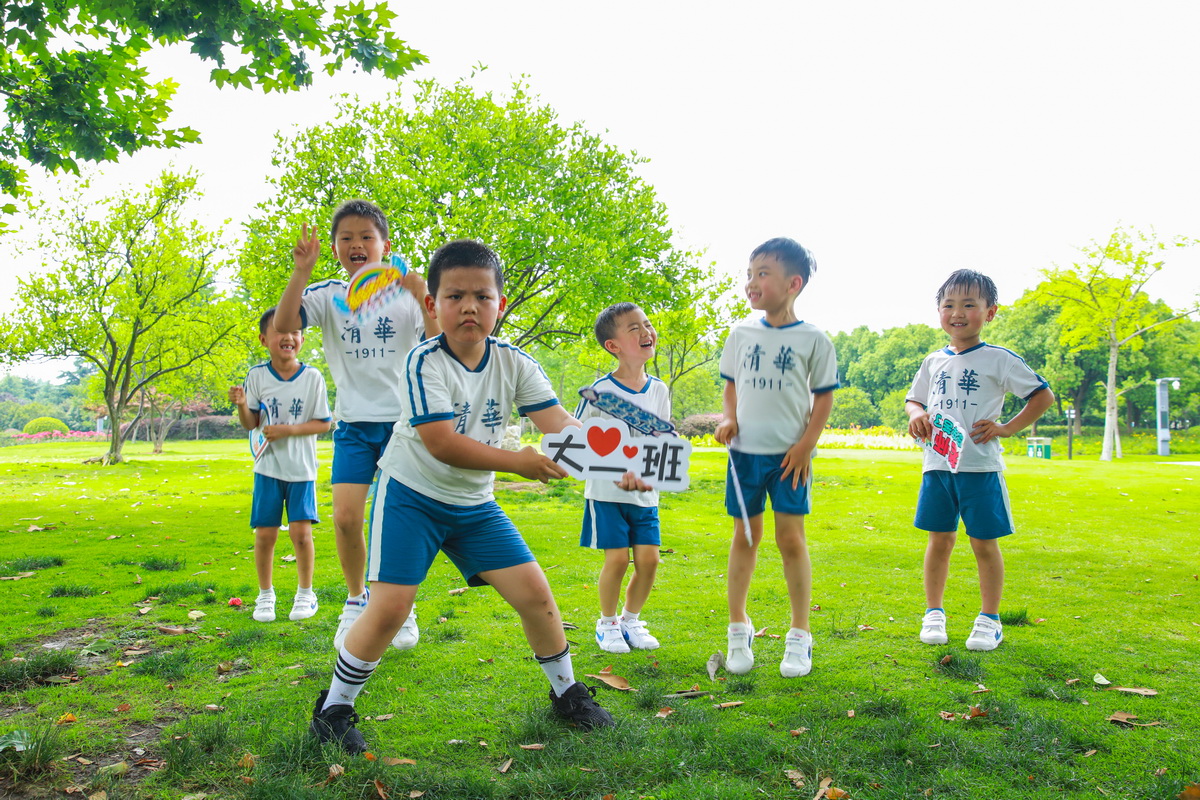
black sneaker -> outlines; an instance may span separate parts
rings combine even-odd
[[[355,726],[360,719],[353,707],[348,705],[334,705],[323,711],[321,711],[329,690],[322,690],[316,702],[310,728],[310,734],[322,743],[335,742],[350,754],[359,754],[367,751],[366,743],[362,734]]]
[[[615,727],[611,714],[600,706],[594,698],[596,689],[577,681],[564,692],[563,696],[556,696],[552,689],[549,694],[554,712],[584,730],[590,730],[597,727]]]

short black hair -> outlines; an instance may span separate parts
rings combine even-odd
[[[816,269],[816,260],[810,251],[791,238],[783,237],[776,237],[765,242],[754,249],[750,256],[751,260],[763,255],[774,255],[784,267],[788,275],[800,275],[806,287],[811,275]]]
[[[503,295],[504,281],[499,257],[492,249],[478,240],[468,239],[458,239],[442,245],[432,256],[426,280],[429,294],[436,298],[442,273],[448,270],[458,268],[478,268],[492,270],[498,293]]]
[[[260,335],[265,335],[267,329],[276,313],[276,308],[272,307],[266,311],[260,316],[259,323],[259,327]]]
[[[619,302],[608,307],[601,311],[595,322],[594,331],[598,343],[603,347],[607,341],[615,336],[617,332],[617,324],[620,317],[633,311],[639,310],[639,306],[631,302]]]
[[[330,232],[331,240],[336,239],[338,227],[343,218],[350,216],[359,216],[369,220],[376,226],[383,240],[389,239],[389,224],[386,216],[380,207],[374,203],[363,199],[352,199],[343,202],[335,210],[332,217]]]
[[[940,306],[942,299],[952,290],[968,290],[977,288],[985,305],[989,307],[997,305],[998,293],[996,285],[991,278],[979,272],[968,269],[961,269],[952,273],[938,290],[935,303]]]

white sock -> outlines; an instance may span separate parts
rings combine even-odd
[[[309,587],[298,587],[296,593],[297,597],[303,596],[306,597],[311,597],[315,595],[315,594],[311,586]]]
[[[639,616],[639,612],[631,612],[627,609],[623,608],[621,616],[621,619],[626,622],[630,622],[637,621]]]
[[[368,662],[358,658],[349,653],[343,644],[339,652],[326,701],[322,707],[322,711],[333,705],[348,705],[353,706],[365,683],[381,661]]]
[[[258,597],[260,599],[271,599],[275,598],[275,592],[274,587],[265,590],[261,589],[259,590]]]
[[[614,625],[618,623],[619,617],[617,616],[606,616],[602,614],[599,621],[603,624]]]
[[[351,604],[366,605],[369,598],[369,591],[365,591],[358,595],[348,595],[347,597],[346,604]]]
[[[550,682],[556,696],[560,696],[575,683],[569,644],[560,654],[544,657],[535,654],[535,658],[539,663]]]

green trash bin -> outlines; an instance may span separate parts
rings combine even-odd
[[[1027,437],[1027,456],[1033,458],[1051,459],[1051,445],[1052,439],[1047,437]]]

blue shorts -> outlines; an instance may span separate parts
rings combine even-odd
[[[315,493],[315,481],[288,482],[255,472],[250,526],[255,528],[262,527],[279,527],[282,522],[283,511],[286,504],[288,522],[306,521],[319,522]]]
[[[536,560],[514,525],[494,501],[472,506],[450,505],[428,497],[383,473],[377,485],[372,510],[368,552],[367,579],[402,585],[417,585],[423,582],[439,550],[445,553],[472,587],[488,584],[478,576],[480,572],[514,566]]]
[[[598,549],[628,548],[637,545],[661,546],[658,510],[657,506],[645,507],[627,503],[586,500],[580,542],[580,546]]]
[[[770,497],[773,512],[801,515],[811,513],[811,473],[809,483],[801,483],[796,489],[792,488],[793,473],[789,473],[786,479],[782,479],[782,462],[786,454],[772,455],[749,454],[730,449],[726,480],[725,504],[728,515],[739,519],[742,515],[735,490],[732,469],[736,468],[737,476],[746,505],[746,512],[749,518],[764,514],[766,498]]]
[[[979,539],[995,539],[1013,533],[1013,521],[1004,478],[1002,472],[964,472],[954,473],[944,470],[931,470],[924,472],[913,526],[919,529],[932,532],[957,532],[960,516],[969,537]]]
[[[375,479],[378,463],[390,439],[395,423],[389,422],[353,422],[339,421],[333,435],[334,449],[331,483],[371,484]]]

